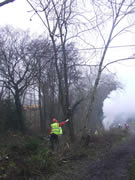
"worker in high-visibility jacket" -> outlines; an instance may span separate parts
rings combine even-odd
[[[54,118],[53,117],[51,127],[49,132],[51,147],[51,149],[54,150],[54,144],[55,142],[58,146],[59,142],[58,136],[62,134],[63,134],[62,127],[60,126],[62,126],[70,120],[68,119],[62,122],[58,123],[58,121]]]

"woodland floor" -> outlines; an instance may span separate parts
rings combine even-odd
[[[131,136],[126,139],[125,139],[123,143],[118,145],[114,146],[109,150],[105,149],[108,151],[97,155],[95,159],[91,160],[93,159],[91,157],[83,158],[83,157],[75,161],[70,161],[64,164],[66,165],[61,168],[59,168],[57,173],[49,179],[47,180],[57,180],[55,179],[64,180],[135,180],[135,136]]]
[[[7,136],[0,136],[0,180],[135,180],[135,135],[129,135],[129,133],[123,131],[119,132],[117,131],[115,132],[107,133],[101,136],[85,138],[78,142],[76,141],[73,145],[69,143],[69,148],[65,146],[61,148],[58,152],[51,152],[46,146],[46,142],[42,138],[34,139],[28,136],[27,137],[23,137],[19,135]]]

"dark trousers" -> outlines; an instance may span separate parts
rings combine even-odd
[[[53,134],[52,133],[50,137],[51,149],[54,150],[54,145],[58,146],[59,145],[59,141],[58,136],[59,135]]]

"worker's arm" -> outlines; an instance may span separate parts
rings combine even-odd
[[[68,119],[64,121],[59,123],[59,127],[63,126],[63,125],[69,121],[69,119]]]

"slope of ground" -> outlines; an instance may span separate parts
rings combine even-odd
[[[58,180],[56,179],[63,180],[110,180],[114,179],[121,180],[134,180],[134,164],[135,150],[134,146],[135,138],[127,135],[129,134],[124,131],[118,131],[109,132],[96,136],[91,136],[85,137],[78,141],[73,144],[67,144],[70,146],[63,146],[56,152],[51,152],[49,146],[49,142],[43,138],[39,137],[28,136],[24,136],[16,134],[11,134],[0,136],[0,180]],[[129,178],[129,167],[132,167],[130,172],[133,178]]]
[[[132,171],[132,172],[130,170],[130,165],[133,161],[135,157],[135,149],[134,145],[135,141],[135,137],[133,136],[127,138],[124,143],[118,145],[110,149],[110,151],[104,153],[96,159],[92,161],[88,158],[87,160],[74,162],[75,163],[70,163],[67,165],[71,168],[68,168],[68,167],[63,170],[59,170],[59,172],[55,176],[50,178],[49,180],[53,180],[57,179],[62,180],[135,180],[135,175],[131,177],[131,174],[135,169],[135,166]]]

